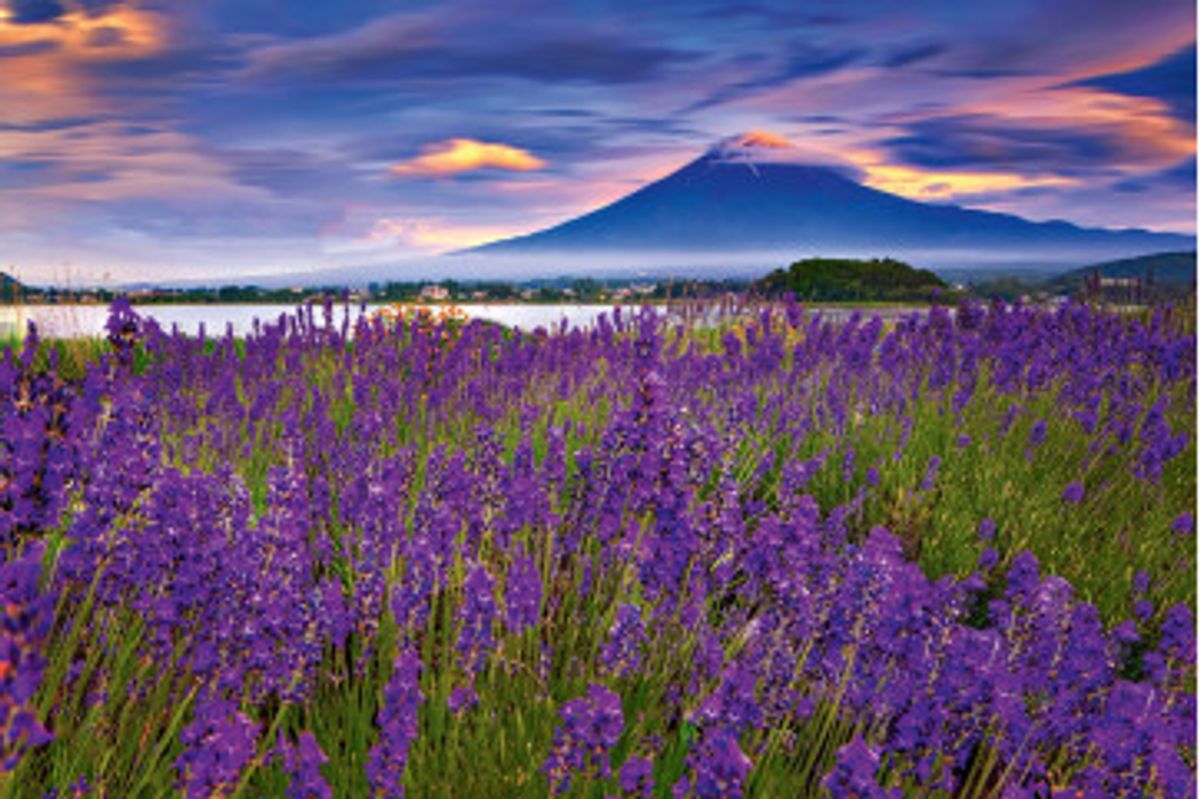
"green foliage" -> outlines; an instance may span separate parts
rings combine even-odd
[[[914,268],[900,261],[889,258],[865,260],[820,258],[814,258],[795,262],[786,269],[775,270],[754,286],[768,296],[779,296],[791,291],[801,301],[930,301],[945,293],[948,285],[930,271]]]

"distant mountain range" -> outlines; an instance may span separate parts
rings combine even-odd
[[[779,253],[790,260],[806,256],[898,256],[924,267],[994,265],[998,260],[1059,269],[1090,262],[1154,252],[1194,249],[1194,237],[1135,229],[1117,230],[1086,228],[1062,221],[1034,222],[1013,215],[916,201],[862,185],[838,167],[781,161],[777,148],[758,148],[735,140],[717,147],[673,173],[609,205],[542,231],[472,248],[471,255],[594,257],[608,255],[645,256],[655,262],[672,253],[682,263],[699,254],[710,260],[718,254]]]
[[[1097,275],[1103,278],[1137,278],[1141,280],[1151,279],[1154,283],[1171,289],[1186,290],[1194,286],[1197,275],[1197,252],[1166,252],[1096,264],[1069,271],[1048,281],[1047,288],[1062,293],[1072,293],[1078,290],[1088,278]]]

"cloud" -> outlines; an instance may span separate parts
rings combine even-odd
[[[533,171],[546,167],[546,162],[523,149],[500,143],[483,142],[465,138],[455,138],[427,146],[419,156],[391,167],[390,174],[400,177],[444,177],[482,169],[498,169],[512,171]]]
[[[950,49],[945,43],[926,43],[901,48],[892,52],[882,59],[882,65],[887,68],[896,69],[927,61],[941,55]]]
[[[35,24],[53,21],[65,13],[66,9],[58,0],[10,0],[8,7],[12,22],[19,24]]]
[[[1045,173],[1076,175],[1164,169],[1195,153],[1192,129],[1173,118],[1159,101],[1083,88],[1062,88],[1022,94],[955,113],[915,119],[904,124],[906,132],[881,142],[908,165],[936,168],[981,168],[1008,170],[1018,174]]]
[[[466,248],[518,234],[519,229],[511,225],[478,225],[453,223],[442,219],[418,218],[380,218],[375,221],[367,235],[364,243],[368,248],[376,246],[400,245],[425,252],[444,252]]]
[[[94,60],[141,57],[160,49],[164,44],[163,30],[165,18],[153,12],[115,2],[75,2],[67,4],[44,0],[12,0],[7,8],[0,6],[0,45],[11,55],[34,54],[52,44],[67,59]]]
[[[52,22],[68,15],[73,11],[80,11],[89,16],[102,16],[123,2],[123,0],[13,0],[12,0],[0,4],[0,19],[7,17],[12,22],[18,24],[38,24]]]
[[[1112,187],[1116,191],[1126,193],[1149,193],[1171,190],[1194,193],[1197,185],[1197,158],[1193,156],[1168,169],[1119,181]]]
[[[554,83],[624,84],[651,79],[672,63],[694,60],[691,54],[607,26],[570,24],[550,15],[529,17],[521,27],[514,27],[510,15],[481,8],[431,14],[407,13],[381,17],[345,31],[260,45],[250,51],[240,77],[251,82],[285,82],[298,80],[395,85],[454,79],[507,77]]]
[[[0,107],[5,108],[5,123],[25,125],[57,119],[120,112],[109,97],[104,96],[108,89],[99,73],[101,66],[145,58],[160,52],[167,46],[167,20],[158,13],[123,5],[72,5],[64,6],[57,16],[21,22],[10,7],[0,7],[0,54],[4,78],[0,85]]]
[[[860,59],[867,52],[857,45],[839,48],[814,47],[803,42],[793,42],[779,49],[787,55],[777,59],[768,59],[765,66],[755,66],[740,77],[722,85],[686,107],[680,113],[689,114],[719,106],[757,91],[788,85],[793,82],[837,73]],[[748,70],[734,68],[743,74]]]
[[[262,190],[235,183],[227,166],[205,152],[201,141],[168,128],[144,128],[116,121],[98,121],[57,128],[0,128],[0,162],[25,165],[30,175],[38,175],[37,184],[12,185],[11,189],[0,188],[0,200],[6,205],[14,201],[57,203],[102,203],[134,199],[145,199],[191,207],[215,206],[235,200],[253,200],[266,196]]]
[[[750,130],[735,139],[733,143],[740,147],[762,148],[769,149],[788,149],[796,147],[795,142],[780,134],[764,130]]]
[[[1127,95],[1158,99],[1170,107],[1175,116],[1182,121],[1194,124],[1196,116],[1197,71],[1196,67],[1197,55],[1196,42],[1191,44],[1159,60],[1137,69],[1098,76],[1069,85],[1096,87]]]
[[[862,170],[864,183],[879,190],[923,201],[961,200],[1028,190],[1034,188],[1060,188],[1077,185],[1080,181],[1055,175],[1026,175],[999,170],[941,169],[916,168],[900,164],[890,163],[879,153],[857,153],[853,158]]]

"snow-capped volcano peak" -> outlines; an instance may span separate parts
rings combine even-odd
[[[721,140],[706,153],[705,160],[709,163],[741,164],[756,172],[756,167],[771,164],[787,164],[829,168],[856,181],[860,176],[858,168],[835,153],[795,141],[781,134],[764,130],[750,130]]]
[[[799,148],[795,142],[780,134],[763,130],[752,130],[720,140],[708,152],[708,156],[714,160],[742,162],[792,160]]]
[[[727,148],[734,148],[746,150],[780,150],[797,149],[797,144],[783,135],[769,131],[761,130],[751,130],[725,140],[722,144]]]

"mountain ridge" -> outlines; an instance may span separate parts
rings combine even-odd
[[[1130,256],[1155,251],[1188,249],[1193,237],[1134,228],[1091,228],[1060,220],[1036,222],[1012,214],[914,200],[860,184],[836,166],[753,158],[756,153],[714,148],[672,173],[602,207],[534,233],[502,239],[459,252],[465,254],[611,253],[616,252],[692,252],[778,250],[802,255],[889,254],[901,252],[1001,247],[1028,248],[1056,253],[1074,249],[1080,259]]]

